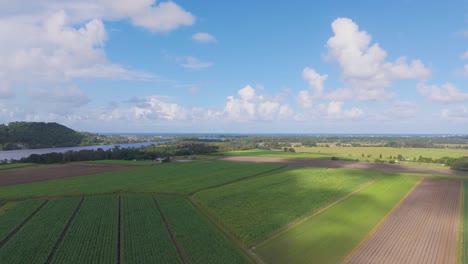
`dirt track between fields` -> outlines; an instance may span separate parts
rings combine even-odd
[[[348,263],[366,264],[401,263],[421,264],[438,263],[457,263],[457,254],[460,208],[461,181],[455,180],[436,180],[424,179],[395,210],[377,230],[358,250],[352,257]]]
[[[134,166],[99,165],[69,164],[63,165],[55,165],[44,167],[30,167],[17,169],[5,170],[0,171],[0,186],[5,186],[28,183],[51,180],[72,177],[82,176],[117,171],[128,170],[138,168]]]
[[[370,163],[338,160],[325,160],[303,159],[282,158],[266,157],[238,156],[231,156],[229,157],[223,157],[218,160],[231,161],[265,163],[280,163],[292,166],[306,166],[315,167],[338,168],[352,168],[374,170],[378,171],[399,172],[415,173],[436,174],[441,174],[459,176],[468,176],[468,172],[448,170],[448,169],[427,168],[415,167],[393,164]]]

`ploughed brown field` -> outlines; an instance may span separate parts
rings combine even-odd
[[[0,186],[4,186],[36,182],[56,179],[80,176],[96,174],[117,171],[135,169],[134,166],[101,165],[69,164],[63,165],[56,165],[44,167],[31,167],[19,169],[0,171]]]
[[[265,163],[279,163],[286,164],[290,166],[305,166],[316,167],[339,168],[350,168],[374,170],[380,171],[397,172],[419,173],[434,174],[459,175],[464,175],[468,176],[467,172],[433,168],[428,168],[414,167],[395,164],[368,163],[362,162],[338,160],[328,160],[306,159],[283,158],[269,157],[239,156],[221,157],[219,160],[230,161]]]
[[[457,180],[434,180],[424,179],[395,210],[366,242],[357,250],[348,263],[364,264],[368,263],[379,264],[387,263],[391,264],[396,263],[400,264],[407,263],[415,264],[444,263],[457,263],[457,247],[459,231],[460,213],[460,199],[462,182]]]

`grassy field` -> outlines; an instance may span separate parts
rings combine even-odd
[[[127,193],[137,192],[141,193],[145,192],[187,194],[207,187],[220,185],[229,182],[238,180],[271,170],[280,168],[284,165],[273,164],[237,163],[229,162],[191,162],[187,163],[173,163],[161,164],[158,166],[142,167],[134,170],[114,172],[88,176],[84,176],[26,184],[0,187],[0,200],[8,200],[30,198],[79,195],[108,194],[120,192]]]
[[[395,160],[399,154],[409,161],[400,163],[411,166],[415,166],[437,168],[444,168],[444,166],[433,164],[413,162],[414,157],[416,160],[421,156],[436,159],[444,157],[461,158],[459,157],[468,156],[468,149],[442,149],[420,148],[402,148],[380,147],[300,147],[295,149],[296,153],[277,151],[273,151],[257,149],[225,152],[219,155],[228,156],[259,156],[266,157],[289,158],[322,159],[331,159],[331,157],[337,157],[342,160],[374,161],[378,159],[386,161]]]
[[[185,198],[173,196],[157,196],[156,198],[162,207],[162,211],[173,230],[176,238],[188,263],[198,263],[203,264],[216,263],[249,263],[249,259],[232,242],[215,228],[208,220],[201,216],[191,204]]]
[[[445,157],[459,158],[464,156],[468,156],[468,149],[443,149],[421,148],[402,148],[380,147],[306,147],[302,148],[296,148],[296,152],[301,153],[309,153],[313,155],[317,155],[321,154],[353,159],[365,160],[368,159],[372,160],[376,159],[389,160],[391,155],[393,159],[400,154],[405,158],[412,160],[414,158],[418,159],[420,157],[418,156],[429,157],[433,159],[437,159],[447,156]],[[363,153],[365,157],[361,157]],[[381,154],[383,158],[379,158]]]
[[[0,263],[18,264],[23,263],[46,263],[47,260],[68,221],[79,202],[80,198],[68,198],[49,201],[19,232],[4,247],[0,248]]]
[[[377,172],[369,171],[346,169],[306,168],[298,168],[294,169],[286,169],[272,175],[252,179],[197,193],[195,197],[202,205],[241,240],[247,245],[266,236],[286,224],[347,194],[357,187],[381,174]]]
[[[39,165],[32,163],[13,163],[11,164],[1,164],[0,166],[0,170],[14,169],[26,167],[37,166]]]
[[[276,237],[258,246],[255,251],[268,263],[341,263],[346,257],[373,229],[411,189],[417,183],[418,179],[414,177],[405,177],[391,176],[384,178],[324,211],[293,227]]]
[[[327,155],[329,154],[311,153],[298,153],[278,151],[274,151],[257,149],[250,149],[252,150],[247,150],[231,151],[227,152],[219,153],[220,156],[257,156],[266,157],[289,158],[303,158],[324,159],[329,159],[333,156]]]
[[[148,166],[159,165],[159,163],[158,162],[150,161],[138,161],[120,160],[98,160],[94,161],[89,161],[83,162],[84,164],[103,165],[113,165],[132,166]]]
[[[122,197],[122,239],[121,243],[122,247],[122,263],[182,263],[158,209],[150,195],[126,195]]]

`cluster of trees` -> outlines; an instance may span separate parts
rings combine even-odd
[[[60,163],[80,161],[103,160],[113,159],[118,160],[154,160],[158,158],[166,159],[171,156],[183,156],[197,154],[203,154],[212,153],[218,151],[217,147],[209,144],[199,143],[181,143],[177,144],[170,144],[160,147],[155,145],[147,148],[122,148],[118,147],[108,150],[104,150],[100,148],[96,150],[90,150],[70,151],[62,153],[34,154],[22,159],[18,162],[45,164]]]
[[[468,171],[468,157],[464,157],[456,160],[451,163],[450,168],[454,170],[459,170]]]

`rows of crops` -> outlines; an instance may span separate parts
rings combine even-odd
[[[74,220],[52,260],[52,263],[117,263],[118,225],[118,196],[97,196],[95,197],[87,197],[82,205],[78,214]]]
[[[463,204],[464,204],[463,213],[463,235],[462,239],[463,243],[462,250],[462,263],[467,264],[468,264],[468,181],[463,181],[464,187]]]
[[[258,246],[255,252],[261,256],[268,263],[342,263],[346,257],[384,217],[411,189],[419,180],[414,177],[404,177],[393,176],[385,177],[326,210],[312,217]]]
[[[158,209],[155,204],[151,196],[147,195],[128,195],[122,197],[122,240],[121,244],[122,248],[122,263],[180,263],[181,261],[178,255],[176,248],[173,243]]]
[[[34,201],[15,202],[11,202],[6,204],[0,208],[0,243],[24,221],[45,201],[39,200],[32,200]]]
[[[211,224],[196,211],[196,210],[185,198],[173,196],[157,196],[156,198],[162,207],[162,211],[173,230],[176,238],[182,249],[183,254],[189,263],[245,263],[249,261],[242,252],[230,241],[223,235]]]
[[[0,249],[0,263],[46,263],[48,258],[67,223],[79,202],[80,198],[68,198],[49,201],[6,245]]]
[[[245,243],[249,245],[254,242],[265,237],[285,225],[349,193],[354,189],[381,174],[377,172],[357,170],[313,168],[299,168],[284,170],[275,174],[251,179],[237,183],[223,186],[219,188],[199,192],[195,196],[208,211],[214,215],[231,230]]]
[[[285,165],[277,164],[265,164],[222,162],[201,162],[173,163],[137,168],[133,170],[121,171],[92,175],[45,181],[41,182],[0,187],[0,200],[8,200],[30,198],[36,198],[56,196],[72,196],[102,194],[109,194],[117,192],[138,193],[152,193],[156,192],[167,193],[188,194],[209,187],[216,186],[255,175],[275,169],[283,167]]]
[[[206,219],[200,215],[187,199],[179,196],[158,196],[160,209],[155,198],[149,195],[105,195],[99,196],[53,199],[48,201],[40,200],[7,203],[0,210],[0,229],[2,236],[9,238],[5,245],[0,246],[0,263],[152,263],[180,263],[184,260],[189,263],[245,263],[250,261],[239,248]],[[175,237],[170,234],[171,229]],[[121,222],[119,227],[119,214]]]

